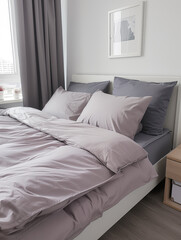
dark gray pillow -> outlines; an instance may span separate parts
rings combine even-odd
[[[84,83],[70,82],[68,89],[68,91],[77,92],[81,92],[90,93],[92,94],[97,91],[101,91],[105,93],[108,93],[109,85],[109,81],[104,81],[102,82],[98,82]]]
[[[174,87],[177,83],[178,82],[166,82],[162,83],[148,82],[143,82],[143,81],[124,79],[126,78],[114,77],[113,95],[120,96],[142,97],[147,96],[152,96],[152,100],[143,118],[142,122],[143,126],[143,130],[142,131],[147,134],[154,135],[159,135],[163,133],[163,126],[169,101]]]

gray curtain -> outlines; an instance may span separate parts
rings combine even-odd
[[[24,106],[34,107],[40,109],[45,105],[54,92],[60,85],[64,88],[63,53],[62,33],[61,10],[61,5],[60,0],[14,0],[17,31],[18,50],[20,65],[20,71]]]

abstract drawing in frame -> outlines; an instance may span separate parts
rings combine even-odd
[[[142,29],[143,7],[143,3],[144,2],[140,1],[136,4],[128,6],[108,12],[109,35],[109,50],[108,48],[110,58],[126,57],[141,56],[142,33]]]

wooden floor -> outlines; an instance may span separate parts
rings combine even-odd
[[[163,197],[163,193],[164,183],[162,183],[149,194],[128,213],[116,224],[107,232],[98,240],[181,240],[181,213],[167,206],[162,203]]]

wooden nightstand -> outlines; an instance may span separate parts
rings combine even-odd
[[[181,145],[179,145],[172,151],[167,155],[166,166],[166,173],[165,184],[164,199],[163,203],[177,210],[181,211],[181,205],[171,200],[171,196],[170,198],[171,192],[171,181],[172,179],[176,181],[181,182]]]

